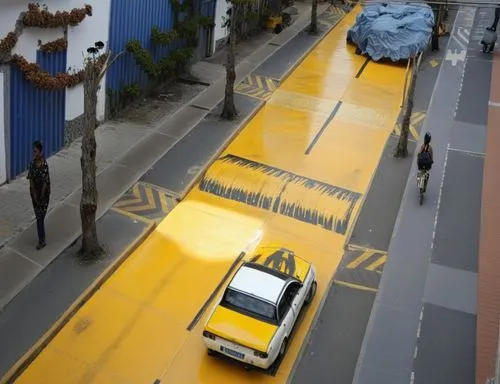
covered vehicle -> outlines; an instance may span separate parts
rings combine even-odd
[[[209,317],[203,332],[203,338],[210,354],[216,352],[241,362],[247,367],[254,366],[264,369],[270,368],[277,359],[285,353],[290,336],[302,308],[313,299],[316,291],[316,273],[314,267],[307,261],[294,255],[292,251],[282,248],[270,248],[266,247],[259,250],[250,261],[243,264],[234,275]]]
[[[351,27],[347,34],[347,40],[358,47],[358,52],[364,55],[368,55],[372,60],[377,61],[384,58],[390,59],[394,62],[412,57],[423,51],[428,43],[431,36],[434,23],[434,13],[428,5],[423,3],[405,5],[391,4],[367,5],[357,17],[355,24]]]

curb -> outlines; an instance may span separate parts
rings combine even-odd
[[[71,305],[59,318],[45,334],[18,360],[14,366],[9,369],[4,377],[0,378],[0,384],[13,384],[25,370],[44,349],[55,337],[58,333],[71,319],[78,311],[102,286],[108,279],[127,259],[142,243],[153,231],[156,227],[156,223],[151,223],[145,229],[115,260],[110,266],[100,274],[97,278]]]
[[[255,115],[267,104],[268,100],[265,100],[241,122],[239,127],[228,137],[211,157],[206,164],[186,187],[183,192],[179,194],[178,202],[182,201],[196,184],[200,181],[208,169],[227,148],[231,143],[241,132]],[[326,30],[299,58],[286,72],[280,79],[280,86],[292,73],[319,44],[337,25],[350,11],[339,18],[335,23],[330,25]],[[266,58],[264,62],[270,57],[275,54],[295,37],[306,30],[308,27],[307,25],[298,32],[277,50]],[[251,75],[259,67],[257,67],[248,74]],[[320,14],[326,13],[326,9]],[[243,80],[240,80],[236,85],[240,83]]]

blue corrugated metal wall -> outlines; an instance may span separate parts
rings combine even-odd
[[[209,29],[203,28],[201,32],[200,41],[200,46],[202,50],[202,58],[210,56],[212,52],[213,29]],[[215,21],[216,0],[201,0],[201,14],[204,16],[211,17]],[[221,1],[226,1],[224,0],[218,0]]]
[[[173,27],[174,15],[172,8],[168,0],[112,0],[111,6],[109,40],[109,46],[112,52],[118,53],[124,50],[128,42],[135,39],[140,41],[143,47],[148,49],[157,61],[169,53],[168,47],[155,47],[150,40],[152,26],[158,26],[161,31],[168,31]],[[106,81],[107,88],[116,91],[120,90],[124,86],[134,83],[144,86],[148,85],[148,80],[140,67],[135,62],[134,57],[130,54],[126,53],[115,62],[107,72]]]
[[[23,74],[16,65],[12,65],[10,86],[11,92],[10,102],[11,106],[10,149],[10,176],[13,178],[26,170],[31,158],[31,145],[34,140],[41,140],[44,146],[44,153],[47,157],[62,148],[64,144],[65,104],[65,90],[51,91],[38,89],[25,79]],[[54,53],[46,53],[37,51],[37,63],[46,71],[53,75],[57,73],[66,71],[66,51]]]

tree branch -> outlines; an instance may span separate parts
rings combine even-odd
[[[111,61],[110,60],[112,53],[111,51],[108,51],[108,55],[102,69],[97,78],[97,83],[99,84],[107,71],[119,57],[126,53],[126,49],[120,52],[120,53],[113,57]]]

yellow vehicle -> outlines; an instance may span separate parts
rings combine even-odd
[[[270,368],[276,360],[285,354],[289,338],[302,308],[313,300],[316,290],[316,272],[314,266],[305,260],[294,255],[292,251],[282,248],[261,248],[254,257],[239,268],[211,313],[203,331],[203,337],[209,354],[218,353],[244,363],[247,368],[254,366],[264,369]]]

